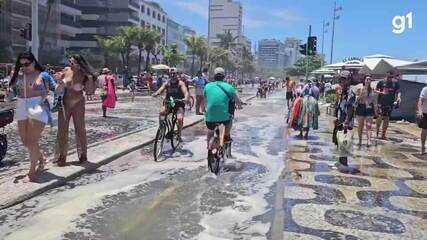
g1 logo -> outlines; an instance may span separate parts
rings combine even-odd
[[[395,16],[392,21],[393,30],[393,33],[398,34],[402,34],[406,29],[406,24],[407,22],[407,27],[408,29],[412,29],[413,27],[413,14],[414,13],[410,12],[404,16]]]

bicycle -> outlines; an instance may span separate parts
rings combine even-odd
[[[8,147],[7,136],[4,130],[5,127],[13,122],[14,116],[14,110],[12,109],[7,108],[5,109],[1,109],[0,112],[0,128],[2,129],[2,133],[0,133],[0,162],[3,160],[6,155]]]
[[[208,150],[208,167],[212,173],[218,175],[218,174],[220,170],[220,165],[225,159],[226,158],[230,158],[231,156],[231,141],[225,141],[225,127],[224,125],[224,130],[220,131],[220,125],[222,124],[216,124],[214,131],[214,135],[212,139],[210,140]]]
[[[178,130],[177,117],[176,111],[172,111],[166,116],[159,116],[159,125],[154,142],[153,153],[154,159],[156,162],[159,161],[163,152],[164,142],[165,139],[170,139],[172,148],[174,151],[178,148],[181,143],[181,136]],[[179,102],[183,102],[185,101],[171,98],[168,99],[166,104],[168,109],[174,109],[175,103]]]

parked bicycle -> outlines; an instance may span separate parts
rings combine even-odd
[[[159,116],[159,125],[154,142],[153,152],[154,160],[159,161],[162,157],[165,138],[171,141],[171,146],[174,151],[180,146],[181,142],[181,137],[178,128],[177,119],[177,115],[175,111],[169,111],[170,113],[166,116]],[[172,97],[169,99],[167,99],[167,105],[168,109],[174,109],[175,103],[180,102],[184,102],[183,100],[173,99]]]
[[[231,141],[225,141],[225,126],[221,126],[221,124],[217,124],[214,130],[214,135],[212,139],[210,141],[208,147],[209,145],[208,152],[208,166],[211,172],[217,175],[219,174],[221,165],[225,160],[225,158],[230,158],[231,156]]]

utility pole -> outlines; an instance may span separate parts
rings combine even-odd
[[[305,75],[306,83],[308,80],[308,71],[310,56],[308,53],[309,52],[308,49],[309,45],[307,40],[306,48],[306,74],[305,73],[306,77]],[[309,31],[308,38],[307,38],[308,40],[311,36],[311,25],[309,25]]]
[[[327,30],[324,29],[329,26],[329,22],[325,22],[325,20],[323,20],[322,25],[322,52],[321,50],[322,54],[322,57],[325,58],[324,51],[324,38],[326,32],[327,34]],[[326,58],[325,61],[326,63]],[[323,60],[322,63],[323,65]]]
[[[207,47],[207,57],[208,67],[207,65],[208,71],[208,79],[210,79],[211,65],[212,65],[211,63],[210,42],[210,30],[211,12],[211,0],[209,0],[208,7],[208,30]]]
[[[32,25],[32,30],[31,28],[32,33],[31,46],[31,50],[35,57],[38,59],[39,51],[39,34],[38,29],[39,25],[38,6],[38,0],[32,0],[32,6],[31,4],[32,11],[31,15],[32,19],[31,21]]]
[[[334,4],[333,19],[332,35],[331,46],[330,64],[334,63],[333,62],[333,54],[334,46],[335,28],[335,21],[339,19],[339,18],[341,16],[337,15],[337,12],[342,10],[342,8],[340,7],[337,8],[337,5],[335,0]]]

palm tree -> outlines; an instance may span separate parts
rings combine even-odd
[[[194,67],[197,50],[200,46],[200,44],[201,38],[196,36],[192,36],[186,39],[185,40],[185,44],[186,44],[188,48],[188,52],[190,53],[192,57],[191,72],[191,77],[195,76],[194,75]]]
[[[104,61],[107,65],[111,65],[109,63],[110,58],[113,54],[113,47],[114,41],[110,38],[104,38],[97,36],[96,38],[98,45],[101,49],[104,55]]]
[[[200,41],[197,47],[196,55],[198,56],[200,63],[199,61],[200,66],[199,67],[199,71],[202,71],[204,63],[207,59],[208,51],[208,46],[207,42],[203,39],[200,39]]]
[[[160,46],[160,48],[164,58],[164,60],[166,64],[172,66],[170,67],[175,67],[181,62],[184,60],[185,60],[185,55],[180,53],[177,44],[173,44],[170,46],[163,46],[165,45]]]
[[[147,35],[146,41],[145,42],[144,47],[146,54],[146,63],[145,70],[147,71],[149,67],[150,61],[150,55],[155,51],[159,44],[161,40],[161,35],[156,31],[152,30],[148,30]]]
[[[118,35],[119,37],[120,35],[122,44],[124,44],[124,51],[125,59],[124,57],[125,62],[123,63],[127,66],[129,66],[129,62],[130,56],[132,49],[131,50],[132,45],[135,41],[136,37],[137,37],[138,29],[136,26],[125,26],[127,27],[122,27],[118,29]]]
[[[121,36],[117,36],[119,35],[112,37],[110,37],[111,43],[111,51],[120,55],[122,61],[123,67],[123,69],[126,64],[126,52],[128,47],[127,46],[126,40]]]
[[[225,33],[219,34],[217,34],[217,38],[220,39],[220,47],[225,48],[223,49],[229,50],[233,45],[234,47],[234,42],[238,37],[239,36],[233,37],[233,36],[230,30],[226,30]]]
[[[138,49],[138,75],[139,75],[141,71],[142,55],[142,54],[145,49],[146,48],[144,48],[148,38],[149,33],[147,32],[151,31],[145,28],[138,27],[136,36],[135,40],[135,44]]]

